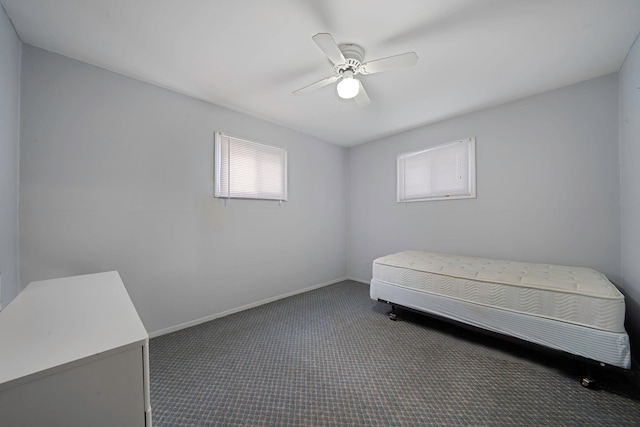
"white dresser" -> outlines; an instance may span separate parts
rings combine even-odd
[[[151,426],[148,349],[148,335],[133,305],[118,273],[114,271],[30,283],[0,314],[0,425],[15,427],[53,426],[76,427],[115,427]]]

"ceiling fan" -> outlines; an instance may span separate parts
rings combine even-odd
[[[323,87],[338,81],[337,88],[338,96],[344,99],[354,99],[358,106],[364,107],[370,104],[370,100],[361,82],[354,76],[371,74],[391,70],[397,68],[413,66],[417,63],[418,57],[415,52],[410,52],[363,63],[364,49],[356,44],[342,44],[338,45],[329,33],[319,33],[311,37],[317,46],[321,49],[333,64],[334,75],[328,77],[297,90],[292,93],[296,95],[301,95]]]

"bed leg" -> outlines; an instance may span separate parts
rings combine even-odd
[[[395,312],[395,305],[391,305],[391,312],[389,314],[389,319],[393,321],[396,321],[397,319],[397,314]]]
[[[591,366],[587,366],[587,376],[582,379],[581,381],[581,385],[586,388],[588,388],[592,387],[595,382],[595,380],[593,377],[592,370]]]

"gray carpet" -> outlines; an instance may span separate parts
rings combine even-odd
[[[580,386],[583,370],[575,361],[532,350],[409,312],[401,312],[402,321],[394,322],[387,318],[388,306],[369,299],[367,285],[346,281],[152,339],[150,344],[151,396],[154,426],[426,426],[430,425],[447,426],[609,426],[640,425],[640,394],[618,373],[601,373],[601,389],[587,389]]]

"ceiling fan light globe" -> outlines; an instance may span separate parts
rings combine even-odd
[[[337,92],[339,97],[345,99],[349,99],[354,98],[358,94],[360,86],[360,82],[358,79],[346,77],[341,80],[337,85]]]

